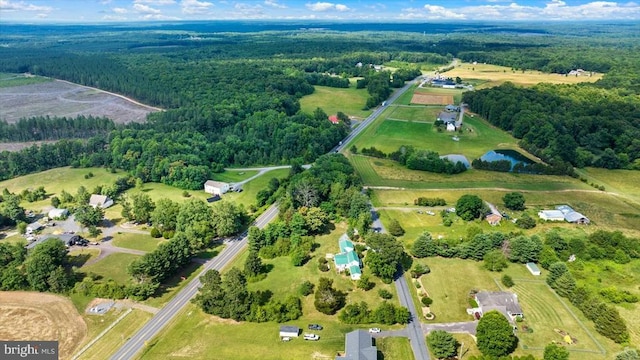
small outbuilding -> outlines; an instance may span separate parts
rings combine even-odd
[[[296,326],[282,325],[280,328],[279,336],[282,338],[285,337],[298,337],[300,332],[300,328]]]
[[[551,221],[563,221],[565,220],[565,216],[562,211],[558,210],[543,210],[539,212],[538,211],[538,215],[542,220]]]
[[[328,120],[333,124],[339,124],[339,122],[340,122],[338,117],[336,116],[338,115],[332,115],[328,117]]]
[[[540,276],[541,272],[537,265],[536,264],[532,262],[525,263],[527,268],[531,273],[532,275],[536,276]]]
[[[48,213],[48,217],[51,219],[58,219],[65,218],[69,215],[69,211],[67,209],[63,209],[55,208],[53,209],[51,209]]]
[[[204,187],[204,191],[207,193],[214,195],[221,195],[229,191],[230,187],[228,183],[210,180],[209,180],[205,182]]]
[[[28,225],[27,225],[26,229],[26,233],[28,234],[32,234],[44,228],[44,227],[45,226],[38,222],[35,222]]]

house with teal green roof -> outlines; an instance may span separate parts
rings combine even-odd
[[[335,268],[339,272],[343,272],[348,269],[352,280],[359,280],[361,276],[361,262],[355,250],[355,247],[353,243],[345,233],[339,240],[340,253],[333,256]]]

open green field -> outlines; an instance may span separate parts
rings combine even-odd
[[[104,359],[116,349],[123,345],[128,339],[152,317],[152,314],[138,309],[134,309],[108,332],[81,355],[78,359],[94,359],[99,360]],[[116,312],[119,317],[122,312]],[[92,315],[95,317],[102,317],[100,316]],[[90,341],[93,337],[89,339]]]
[[[511,264],[503,273],[492,273],[482,268],[482,263],[470,260],[450,259],[431,257],[416,261],[429,265],[432,271],[421,278],[425,289],[434,301],[431,308],[436,315],[434,322],[471,321],[471,316],[466,314],[466,310],[469,306],[468,296],[471,289],[497,291],[501,289],[496,282],[504,274],[510,275],[517,284],[509,290],[516,293],[525,315],[525,321],[518,326],[522,329],[525,324],[533,329],[533,333],[519,332],[520,346],[515,355],[533,354],[538,357],[542,356],[542,349],[553,340],[561,341],[562,337],[553,330],[559,329],[567,332],[578,339],[578,343],[570,346],[569,350],[575,350],[574,356],[579,356],[588,359],[609,359],[612,354],[621,350],[621,346],[597,334],[592,323],[584,319],[581,313],[571,305],[561,299],[541,280],[545,274],[541,277],[532,276],[522,264]],[[602,355],[600,346],[604,347],[609,355]]]
[[[92,191],[97,185],[106,185],[114,183],[117,178],[122,176],[126,173],[120,171],[114,174],[103,168],[84,168],[80,169],[67,167],[62,167],[31,174],[0,182],[0,191],[5,188],[14,193],[18,193],[25,189],[35,189],[43,185],[49,196],[58,195],[63,189],[72,194],[75,194],[80,186],[84,186],[88,191]],[[50,206],[50,199],[31,203],[25,201],[20,204],[27,209],[38,210],[45,206]],[[85,180],[84,176],[91,172],[94,176]]]
[[[323,86],[314,86],[315,90],[313,94],[302,97],[299,101],[303,112],[311,114],[319,107],[328,115],[335,114],[340,111],[349,116],[353,116],[357,118],[366,118],[372,111],[363,109],[369,96],[366,89],[356,89],[354,80],[349,88],[335,88]]]
[[[221,173],[213,173],[213,180],[231,183],[242,181],[251,177],[252,176],[256,175],[259,171],[251,170],[238,170],[228,169]]]
[[[411,189],[450,189],[473,188],[521,190],[535,190],[544,191],[582,189],[591,191],[593,188],[575,179],[565,176],[537,175],[526,174],[504,173],[472,169],[460,174],[450,175],[433,173],[424,171],[410,170],[394,161],[386,159],[380,159],[358,155],[347,154],[347,156],[366,186],[374,186],[393,187]]]
[[[605,186],[606,191],[617,193],[640,205],[640,188],[638,185],[640,182],[640,171],[634,170],[611,170],[600,168],[585,168],[583,169],[577,169],[578,173],[590,182]]]
[[[567,76],[559,74],[553,74],[532,70],[514,70],[508,67],[486,64],[459,63],[455,68],[444,73],[445,76],[454,78],[459,76],[465,82],[475,83],[476,88],[483,88],[497,86],[508,81],[521,86],[531,86],[540,83],[567,84],[571,84],[583,82],[594,82],[602,78],[602,74],[594,74],[591,76]]]
[[[130,263],[140,256],[136,255],[123,253],[114,253],[95,263],[82,268],[82,271],[86,273],[94,273],[105,279],[111,278],[121,285],[127,283],[130,277],[127,272],[127,268]]]
[[[150,252],[154,251],[160,243],[167,241],[166,239],[160,238],[156,239],[148,235],[133,233],[121,233],[113,237],[112,241],[114,245],[119,247]]]
[[[17,86],[34,84],[39,83],[52,81],[53,79],[39,76],[28,75],[22,74],[4,73],[0,73],[0,88]]]
[[[525,350],[529,348],[540,350],[553,341],[562,341],[563,337],[553,330],[558,329],[566,332],[578,340],[576,344],[567,346],[567,350],[577,350],[590,351],[596,354],[602,351],[599,347],[600,343],[591,338],[596,333],[589,330],[585,330],[586,326],[573,312],[578,310],[569,308],[564,300],[560,300],[543,280],[529,281],[514,278],[516,285],[510,290],[516,293],[525,315],[525,321],[519,327],[527,326],[533,329],[532,333],[519,331],[518,336],[520,340],[519,346]]]
[[[640,236],[640,206],[630,201],[625,197],[599,191],[578,189],[573,191],[565,190],[560,191],[530,190],[520,190],[526,199],[527,213],[537,219],[537,212],[544,209],[552,209],[557,205],[566,204],[585,215],[591,220],[591,225],[586,227],[562,222],[543,222],[530,231],[538,232],[557,227],[591,232],[600,229],[612,231],[621,230],[632,236]],[[375,189],[372,193],[372,204],[381,209],[383,222],[387,212],[389,217],[397,217],[409,235],[413,228],[424,229],[440,233],[455,231],[456,224],[450,228],[446,228],[440,225],[441,221],[438,211],[446,207],[427,208],[435,212],[437,216],[430,216],[426,214],[416,214],[418,209],[428,209],[413,205],[417,197],[441,198],[447,201],[447,207],[454,207],[459,197],[465,194],[477,195],[484,200],[496,205],[501,211],[505,211],[513,218],[518,218],[523,213],[505,209],[502,198],[509,190],[493,190],[477,188],[468,189],[390,190]],[[505,232],[516,230],[513,224],[504,221],[494,229]],[[492,227],[483,221],[478,221],[481,227],[491,229]],[[403,214],[391,214],[392,209]]]
[[[516,140],[507,133],[490,125],[477,117],[465,116],[462,132],[455,132],[439,131],[428,124],[413,121],[422,119],[435,113],[431,119],[433,123],[439,110],[433,111],[430,107],[418,112],[414,108],[396,107],[390,107],[391,110],[387,110],[379,117],[364,131],[358,135],[352,143],[359,149],[373,146],[387,153],[396,151],[400,145],[412,145],[420,149],[427,149],[435,151],[442,155],[449,154],[464,154],[470,162],[474,159],[481,156],[488,151],[496,149],[511,149],[516,150],[529,157],[535,159],[518,147]],[[396,119],[410,120],[413,122],[390,121],[387,118]],[[457,136],[460,141],[453,141],[452,136]]]
[[[235,192],[231,192],[225,193],[222,197],[223,201],[231,201],[238,204],[242,204],[246,207],[256,203],[256,196],[259,191],[266,188],[269,182],[272,178],[276,178],[280,179],[286,177],[290,171],[289,169],[277,169],[268,172],[247,183],[242,186],[243,191],[239,193]]]
[[[100,249],[92,248],[82,248],[80,249],[74,249],[68,252],[69,262],[72,266],[80,267],[86,263],[98,257],[100,253]]]

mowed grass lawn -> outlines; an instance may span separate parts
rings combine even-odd
[[[267,172],[242,186],[243,191],[239,193],[235,192],[231,192],[225,193],[222,197],[222,201],[231,201],[238,204],[242,204],[246,207],[256,203],[256,196],[259,191],[267,188],[269,181],[273,178],[281,179],[286,177],[290,171],[289,169],[278,169]]]
[[[602,78],[602,74],[595,74],[591,77],[587,76],[567,76],[559,74],[544,73],[539,71],[531,70],[513,70],[509,67],[487,64],[460,63],[454,69],[447,71],[444,75],[451,78],[460,77],[465,82],[479,82],[482,84],[476,87],[477,89],[496,86],[508,81],[521,86],[531,86],[540,83],[566,84],[571,84],[583,82],[594,82]]]
[[[387,153],[396,151],[400,145],[412,145],[419,149],[426,149],[435,151],[442,155],[451,154],[462,154],[470,161],[483,155],[488,151],[496,149],[511,149],[519,151],[524,155],[535,159],[518,147],[516,140],[507,133],[490,125],[477,117],[464,116],[463,133],[455,132],[439,131],[429,123],[414,122],[390,121],[386,118],[400,118],[404,120],[419,120],[425,117],[419,112],[393,108],[393,112],[384,112],[373,124],[357,137],[354,143],[358,149],[374,146]],[[452,136],[457,136],[460,141],[453,141]],[[432,122],[436,121],[434,115]],[[410,119],[409,116],[416,116]]]
[[[79,187],[84,186],[88,191],[92,191],[97,185],[108,185],[114,183],[117,178],[126,175],[121,171],[114,174],[103,168],[88,168],[78,169],[67,167],[62,167],[31,174],[0,182],[0,191],[5,188],[14,193],[19,193],[25,189],[35,189],[43,185],[48,196],[59,195],[62,189],[72,194],[76,194]],[[50,199],[46,199],[41,201],[31,203],[24,201],[20,204],[27,209],[40,211],[43,207],[50,206]],[[93,177],[85,179],[85,174],[94,173]]]
[[[525,315],[525,321],[518,326],[527,325],[533,329],[533,333],[519,332],[520,344],[516,355],[532,354],[541,358],[543,347],[553,341],[562,341],[562,337],[553,330],[558,329],[568,332],[574,337],[578,339],[578,343],[570,346],[568,350],[578,350],[573,354],[588,359],[606,359],[610,358],[600,353],[600,343],[610,355],[621,350],[620,346],[596,333],[591,322],[585,320],[580,312],[566,301],[559,299],[543,280],[546,275],[545,270],[540,277],[532,276],[523,264],[510,263],[508,268],[500,273],[492,273],[482,268],[482,263],[471,260],[451,259],[434,257],[416,260],[420,263],[427,264],[431,269],[431,273],[421,277],[422,284],[434,301],[431,307],[436,316],[435,322],[472,321],[471,316],[466,313],[469,303],[469,292],[473,289],[478,290],[497,291],[502,290],[503,284],[498,285],[501,276],[508,273],[517,284],[508,290],[517,294],[519,302]],[[589,336],[595,337],[596,342]]]
[[[149,235],[133,233],[122,233],[115,235],[112,241],[114,246],[125,248],[143,251],[147,252],[151,252],[155,250],[159,245],[159,244],[168,240],[161,238],[154,238]]]
[[[127,271],[127,268],[130,263],[140,257],[137,255],[122,253],[114,253],[95,263],[81,268],[81,271],[87,273],[93,273],[100,276],[104,279],[112,279],[121,284],[127,284],[130,277]]]
[[[271,322],[267,323],[238,323],[205,314],[193,305],[189,305],[185,310],[156,340],[152,340],[141,359],[174,359],[179,358],[202,359],[211,359],[213,354],[215,359],[291,359],[334,358],[338,351],[344,351],[344,334],[357,328],[366,329],[377,324],[364,324],[360,326],[341,324],[336,316],[330,316],[318,312],[313,305],[313,294],[302,299],[303,317],[288,324],[299,326],[306,332],[308,323],[318,323],[324,326],[324,331],[314,331],[321,337],[319,342],[308,342],[301,338],[286,342],[281,342],[278,336],[279,324]],[[338,238],[346,229],[346,225],[338,224],[336,229],[329,234],[321,236],[315,240],[321,245],[314,253],[314,257],[302,267],[293,267],[288,256],[263,261],[270,269],[265,279],[255,282],[249,282],[249,290],[271,290],[275,299],[282,299],[291,294],[296,294],[300,284],[307,280],[317,284],[319,277],[326,277],[334,280],[335,287],[348,293],[347,303],[365,301],[375,307],[382,301],[377,294],[378,290],[384,288],[395,294],[393,285],[384,284],[372,277],[377,286],[367,292],[356,289],[355,283],[346,276],[338,274],[332,269],[324,274],[317,269],[317,257],[330,253],[335,253],[338,249]],[[410,349],[404,344],[393,340],[383,347],[385,359],[411,359],[404,356]],[[246,251],[224,270],[234,267],[242,268],[246,257]],[[397,304],[397,296],[390,300]],[[390,326],[379,326],[388,329]]]
[[[634,203],[629,202],[626,197],[597,191],[578,189],[574,191],[519,190],[524,194],[528,214],[537,219],[537,212],[544,209],[552,209],[557,205],[567,204],[579,212],[587,216],[597,228],[611,231],[622,230],[631,236],[640,236],[640,208]],[[447,203],[447,207],[454,207],[458,199],[463,195],[468,194],[475,195],[495,205],[502,211],[506,212],[513,218],[519,218],[523,213],[506,209],[502,200],[503,196],[512,190],[495,190],[464,188],[457,189],[401,190],[373,190],[371,198],[374,206],[385,208],[413,208],[413,214],[401,215],[397,216],[409,234],[413,227],[426,227],[431,231],[451,231],[455,228],[436,227],[442,222],[437,212],[446,207],[428,208],[414,206],[414,200],[419,197],[434,198],[443,198]],[[584,227],[562,222],[539,222],[532,232],[539,232],[555,227],[559,227],[591,232],[596,230],[594,226]],[[510,222],[503,221],[496,229],[500,231],[516,230]],[[437,216],[431,216],[415,213],[419,209],[425,210],[430,209],[435,212]],[[485,222],[479,222],[483,228],[492,228]]]
[[[449,189],[472,188],[552,191],[576,189],[592,190],[594,189],[575,179],[565,176],[536,175],[524,174],[505,173],[471,169],[463,173],[454,175],[440,174],[423,171],[410,170],[393,160],[372,158],[360,155],[347,154],[350,161],[365,184],[369,186],[380,186],[397,187],[409,189]]]
[[[306,113],[311,114],[318,108],[322,108],[327,115],[335,114],[340,111],[349,116],[353,116],[357,118],[366,118],[372,111],[363,109],[369,96],[366,89],[355,89],[355,81],[352,81],[349,88],[335,88],[323,86],[314,86],[315,90],[313,94],[307,95],[300,99],[301,110]]]
[[[100,360],[104,359],[125,343],[128,339],[152,317],[152,314],[138,309],[134,309],[109,331],[81,355],[78,359],[88,360],[91,359]],[[122,312],[116,313],[119,317]],[[95,315],[93,317],[101,317]]]

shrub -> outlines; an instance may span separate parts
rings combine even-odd
[[[420,283],[416,281],[415,283],[415,287],[418,289],[422,288],[421,287],[421,284]]]
[[[428,307],[429,306],[433,303],[433,300],[429,297],[426,296],[421,298],[421,301],[423,305]]]
[[[505,274],[505,275],[502,276],[501,281],[503,284],[504,285],[509,288],[515,285],[515,284],[513,280],[510,276]]]
[[[154,228],[151,229],[150,234],[153,238],[158,238],[162,237],[162,234],[160,230],[154,227]]]
[[[175,231],[171,230],[167,230],[162,233],[162,237],[166,239],[171,239],[175,235]]]
[[[387,300],[393,298],[393,294],[387,290],[385,289],[380,289],[378,292],[379,296],[383,299]]]
[[[299,293],[303,296],[307,296],[313,293],[315,285],[309,281],[306,281],[300,285],[299,289]]]

